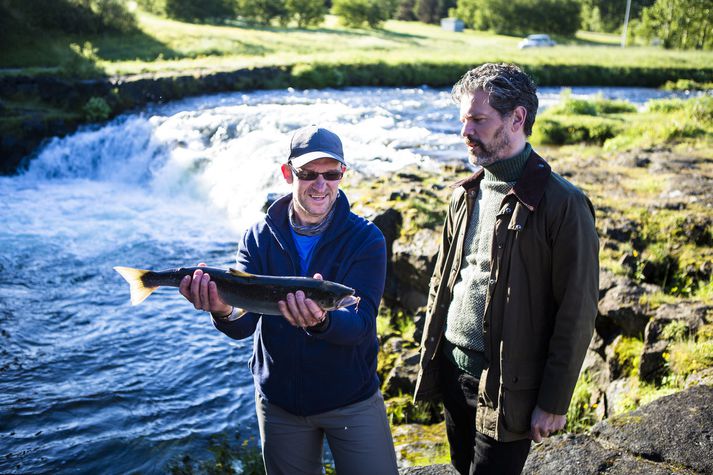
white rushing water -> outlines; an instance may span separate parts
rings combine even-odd
[[[465,160],[456,108],[446,90],[369,88],[338,91],[275,91],[207,96],[149,108],[47,143],[23,174],[0,179],[0,473],[165,473],[169,464],[185,453],[201,460],[211,434],[240,431],[244,436],[256,436],[252,383],[247,366],[251,341],[231,341],[213,329],[207,316],[190,308],[173,289],[162,289],[139,307],[128,306],[128,287],[112,269],[115,264],[156,269],[192,265],[201,260],[217,266],[229,266],[240,232],[260,215],[267,193],[288,191],[278,170],[287,155],[290,131],[313,122],[336,131],[342,138],[349,166],[365,176],[388,174],[410,164],[436,169],[441,161]],[[638,103],[660,94],[654,90],[603,90],[606,96],[632,98]],[[560,90],[542,89],[541,100],[544,107],[558,100]],[[574,88],[573,95],[592,95],[599,90]]]

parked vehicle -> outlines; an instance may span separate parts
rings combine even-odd
[[[537,47],[551,47],[556,45],[557,43],[553,40],[546,34],[533,34],[529,35],[518,43],[518,48],[522,49],[526,48]]]

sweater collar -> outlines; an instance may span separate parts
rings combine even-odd
[[[520,177],[508,194],[514,194],[529,210],[534,211],[537,207],[544,193],[546,184],[551,174],[551,166],[531,148],[529,156],[526,161]],[[472,193],[477,194],[480,187],[480,183],[485,174],[484,170],[481,166],[478,170],[469,177],[456,183],[456,187],[460,186],[464,188],[467,193]]]

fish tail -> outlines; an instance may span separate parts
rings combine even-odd
[[[154,291],[159,287],[149,287],[144,285],[142,277],[150,271],[126,267],[117,266],[113,268],[130,284],[131,304],[133,305],[137,305],[145,300]]]

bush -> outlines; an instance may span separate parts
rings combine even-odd
[[[91,122],[103,121],[109,118],[112,111],[106,100],[100,97],[91,97],[84,106],[83,109],[84,114],[87,120]]]
[[[491,30],[498,33],[505,33],[519,35],[524,35],[536,32],[552,33],[572,37],[580,27],[581,4],[576,0],[543,0],[536,2],[528,0],[459,0],[456,13],[459,18],[463,19],[467,26],[479,30]]]
[[[389,18],[389,12],[388,5],[378,0],[333,0],[333,12],[340,17],[342,22],[345,26],[354,28],[363,26],[365,24],[372,28],[376,28]]]
[[[165,10],[168,17],[180,20],[204,22],[210,20],[222,20],[235,17],[236,14],[234,2],[230,0],[204,0],[200,3],[193,0],[165,0]]]
[[[286,0],[285,5],[289,14],[296,20],[298,28],[304,28],[310,26],[318,26],[324,21],[324,17],[327,12],[326,6],[323,0]]]
[[[117,32],[124,33],[134,31],[136,27],[136,18],[127,8],[124,1],[118,0],[34,0],[30,1],[18,0],[7,0],[8,10],[22,23],[27,27],[35,29],[59,31],[72,34],[99,34],[107,32]]]
[[[70,77],[84,79],[96,77],[103,72],[96,64],[100,60],[97,55],[98,49],[93,46],[92,43],[87,41],[82,45],[71,43],[70,48],[73,53],[70,58],[61,64],[60,69],[63,75]]]
[[[614,119],[582,116],[559,116],[555,118],[543,117],[537,120],[533,132],[533,141],[543,144],[552,145],[561,145],[574,144],[583,142],[601,145],[607,140],[616,136],[623,130],[622,122]]]
[[[277,19],[281,24],[285,25],[289,22],[290,16],[284,0],[238,0],[237,14],[248,21],[264,25],[269,25],[273,20]]]

